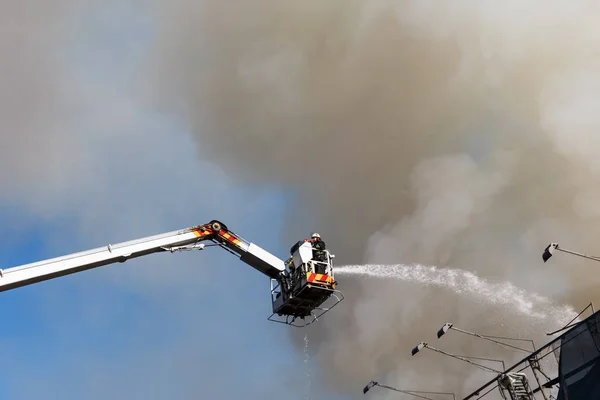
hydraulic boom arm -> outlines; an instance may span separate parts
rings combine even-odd
[[[273,313],[269,320],[295,326],[307,326],[344,299],[342,293],[335,289],[331,255],[325,250],[325,258],[313,259],[313,251],[310,243],[303,243],[286,262],[256,245],[245,240],[231,231],[221,222],[214,220],[209,223],[185,229],[102,247],[86,251],[5,269],[0,271],[0,292],[115,263],[121,263],[131,259],[155,253],[189,250],[203,250],[207,245],[201,242],[209,241],[222,248],[238,256],[244,262],[270,278],[271,284],[271,298]],[[325,302],[333,299],[333,304],[329,307],[325,306]],[[309,323],[304,318],[313,318]],[[298,320],[304,321],[301,325]]]
[[[246,241],[231,232],[221,223],[217,221],[213,221],[208,224],[202,225],[162,234],[85,251],[42,261],[0,270],[0,292],[99,267],[159,252],[189,250],[202,250],[205,246],[201,241],[211,241],[239,255],[241,260],[271,278],[276,280],[285,267],[283,261],[254,244]]]

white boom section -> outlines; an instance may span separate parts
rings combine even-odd
[[[285,270],[285,265],[284,261],[275,256],[251,242],[245,249],[245,252],[240,257],[241,260],[251,266],[273,279],[277,279],[280,273]]]
[[[195,235],[192,229],[186,229],[172,232],[107,246],[55,258],[14,267],[4,270],[0,270],[0,292],[20,287],[58,277],[118,262],[157,252],[169,251],[173,248],[197,243],[199,238]]]
[[[194,227],[116,244],[85,251],[10,268],[0,271],[0,292],[67,275],[127,260],[154,253],[169,251],[203,249],[205,245],[198,242],[205,240],[212,240],[217,236],[200,233],[199,227]],[[243,261],[256,269],[272,278],[276,278],[279,273],[284,270],[284,262],[252,243],[247,243],[241,240],[233,246],[227,246],[238,253]]]

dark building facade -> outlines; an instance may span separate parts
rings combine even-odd
[[[600,400],[600,310],[566,333],[560,339],[558,345],[560,350],[559,361],[559,380],[560,388],[557,400]]]

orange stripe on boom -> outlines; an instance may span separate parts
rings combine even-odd
[[[226,239],[230,242],[236,245],[238,245],[241,241],[241,240],[232,235],[227,232],[223,231],[221,231],[220,230],[219,235]]]
[[[204,226],[202,226],[192,230],[192,232],[195,236],[199,238],[215,234],[225,239],[229,242],[235,245],[239,245],[241,242],[241,240],[227,232],[223,230],[216,232]]]
[[[196,237],[201,237],[206,236],[212,232],[208,231],[205,231],[207,230],[200,228],[196,228],[198,229],[193,229],[192,232]]]

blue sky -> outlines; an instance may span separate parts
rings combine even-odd
[[[289,399],[305,398],[304,353],[292,347],[286,327],[266,321],[270,308],[268,279],[224,251],[213,249],[203,252],[154,255],[2,293],[3,323],[0,338],[1,362],[0,399],[47,399],[165,398],[278,399],[291,388]],[[242,236],[283,257],[291,244],[279,242],[286,193],[268,188],[236,188],[217,167],[200,161],[197,152],[199,144],[174,120],[142,108],[128,95],[127,84],[136,73],[137,63],[152,30],[151,21],[133,9],[134,2],[84,8],[73,28],[73,34],[62,50],[70,66],[69,76],[74,86],[69,117],[61,128],[67,132],[77,153],[62,153],[65,166],[41,181],[2,195],[0,216],[1,268],[6,268],[51,257],[221,219]],[[297,232],[302,238],[309,232]]]
[[[155,255],[3,293],[5,320],[1,342],[4,353],[0,389],[4,399],[37,398],[48,391],[60,398],[104,398],[117,395],[136,396],[144,389],[146,398],[165,398],[168,392],[188,399],[192,391],[206,390],[221,398],[235,398],[241,390],[252,398],[261,398],[268,377],[303,364],[303,354],[291,352],[285,328],[266,321],[270,306],[267,279],[226,252],[210,249],[204,252]],[[164,163],[113,155],[108,167],[106,188],[83,189],[76,195],[92,202],[77,209],[59,210],[47,221],[37,219],[15,206],[1,216],[4,250],[1,263],[5,267],[189,226],[219,218],[241,234],[280,255],[288,245],[277,241],[283,198],[280,193],[246,193],[219,182],[213,182],[218,191],[213,201],[207,201],[201,186],[213,178],[209,167],[196,161],[192,143],[182,134],[173,136],[180,145],[172,154],[161,150],[164,144],[144,146],[130,145],[145,150],[146,156],[175,160],[170,167]],[[163,182],[135,178],[139,172],[147,176],[170,175],[175,177]],[[241,387],[226,386],[227,379],[240,383]],[[138,167],[126,166],[131,158]],[[199,168],[180,171],[181,166]],[[33,379],[39,386],[25,385]]]

